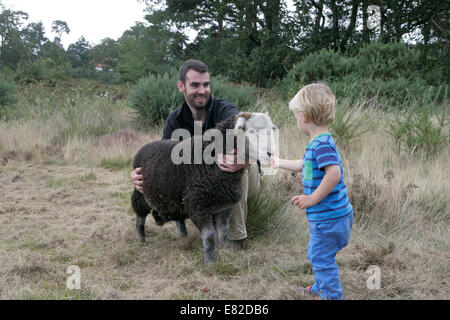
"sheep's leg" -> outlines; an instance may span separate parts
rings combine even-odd
[[[199,230],[200,230],[204,249],[205,259],[205,264],[211,263],[216,261],[215,251],[216,247],[216,233],[212,219],[212,215],[206,217],[201,221],[194,219],[192,220]]]
[[[141,243],[145,243],[146,242],[145,235],[145,224],[146,216],[142,216],[136,215],[136,231],[137,237]]]
[[[132,206],[136,214],[136,231],[137,237],[141,243],[145,243],[145,221],[146,217],[150,211],[150,208],[146,202],[143,194],[139,192],[135,189],[131,197]]]
[[[178,235],[181,237],[184,237],[188,235],[186,227],[185,222],[184,220],[177,220],[176,223]]]
[[[222,248],[223,244],[224,241],[229,229],[229,218],[231,214],[232,210],[231,208],[220,212],[215,215],[215,222],[217,237],[217,247],[218,249]]]

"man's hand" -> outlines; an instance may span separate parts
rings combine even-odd
[[[143,180],[142,182],[143,176],[139,173],[141,173],[141,167],[137,168],[133,171],[131,172],[130,177],[131,181],[133,184],[135,189],[142,193],[143,193]]]
[[[311,195],[297,195],[299,196],[294,196],[291,200],[292,204],[293,204],[302,209],[305,209],[315,205],[317,202],[313,196]]]
[[[220,169],[225,172],[235,172],[239,170],[248,166],[249,165],[248,163],[240,164],[237,163],[238,158],[237,154],[218,154],[217,159],[217,164]]]

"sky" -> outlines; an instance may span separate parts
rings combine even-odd
[[[70,34],[63,34],[61,38],[63,46],[67,49],[68,45],[75,42],[82,36],[93,45],[97,44],[103,39],[107,37],[117,40],[123,33],[138,21],[144,22],[145,9],[145,5],[135,0],[1,0],[6,7],[15,11],[24,11],[30,16],[24,25],[33,22],[43,22],[45,29],[47,38],[53,40],[55,34],[51,34],[51,23],[56,20],[61,20],[66,22],[70,30]]]

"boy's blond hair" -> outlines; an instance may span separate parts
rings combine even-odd
[[[329,125],[334,119],[335,111],[335,96],[329,87],[322,83],[314,83],[305,86],[295,95],[289,103],[289,109],[296,112],[304,112],[308,121],[310,121],[319,126]]]

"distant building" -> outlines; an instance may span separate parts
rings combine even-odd
[[[103,69],[104,65],[99,63],[100,64],[96,64],[94,69],[96,69],[94,70],[101,72],[99,71],[103,71]]]
[[[113,70],[113,68],[111,68],[111,61],[116,60],[118,59],[115,59],[103,58],[100,62],[96,63],[93,61],[90,62],[91,65],[94,66],[94,70],[100,72],[108,70],[110,72],[114,71]]]

